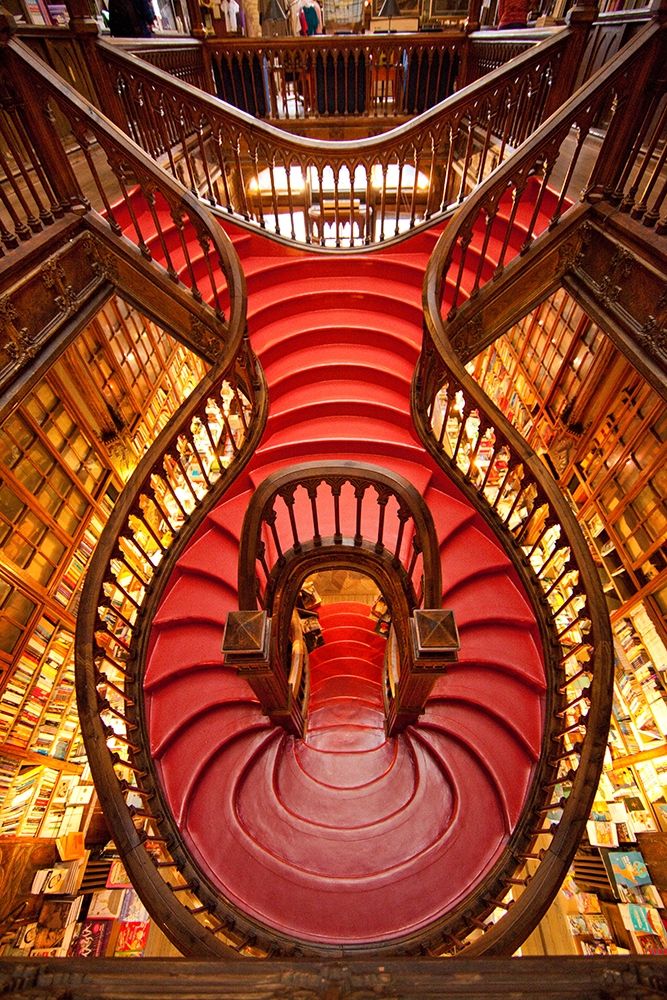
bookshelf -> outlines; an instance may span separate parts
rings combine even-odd
[[[119,298],[113,296],[0,426],[0,807],[0,838],[55,838],[72,829],[84,829],[90,819],[94,798],[76,711],[74,675],[74,637],[77,609],[86,568],[123,484],[152,440],[206,372],[202,361]]]
[[[570,886],[567,882],[557,904],[578,953],[591,954],[664,947],[665,941],[630,926],[626,903],[620,898],[605,863],[609,855],[641,857],[641,838],[667,832],[667,637],[664,618],[667,607],[667,567],[664,550],[667,527],[662,479],[667,461],[667,407],[569,295],[561,288],[468,365],[471,373],[552,471],[576,512],[598,567],[612,619],[616,668],[612,719],[605,765],[589,827],[591,847],[582,846]],[[665,911],[659,890],[651,884],[637,904],[636,919],[658,921]],[[570,677],[585,665],[574,658],[565,666]],[[605,835],[617,841],[617,847],[603,845]],[[667,903],[667,883],[660,886]]]

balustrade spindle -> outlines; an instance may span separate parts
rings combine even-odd
[[[383,541],[385,521],[386,510],[389,499],[388,495],[382,495],[378,494],[377,502],[379,509],[378,519],[377,540],[375,546],[375,550],[379,552],[383,551],[384,547]]]
[[[321,546],[322,540],[319,528],[319,522],[317,504],[317,484],[309,484],[307,490],[310,501],[313,527],[313,539],[315,546]]]
[[[295,552],[300,552],[302,547],[299,538],[299,533],[294,509],[295,503],[294,489],[282,496],[283,500],[287,508],[293,540],[293,547]]]

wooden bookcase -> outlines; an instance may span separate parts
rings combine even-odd
[[[77,786],[90,781],[76,712],[73,649],[77,608],[86,567],[115,501],[138,459],[206,371],[203,361],[114,296],[0,427],[0,806],[0,837],[53,837],[90,810],[75,808]]]
[[[568,294],[561,288],[474,360],[468,369],[551,469],[575,509],[596,561],[611,613],[615,642],[616,678],[608,773],[611,790],[614,786],[614,776],[628,766],[653,828],[667,830],[667,639],[664,616],[667,609],[667,561],[664,545],[667,529],[664,495],[664,470],[667,465],[667,406]]]

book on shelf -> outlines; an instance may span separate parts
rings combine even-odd
[[[125,891],[121,889],[104,889],[92,894],[91,901],[88,911],[88,918],[113,920],[120,917],[125,894]]]
[[[79,925],[68,948],[68,957],[79,957],[83,958],[104,957],[113,952],[113,940],[117,933],[117,926],[113,921],[105,919],[97,919],[86,917]]]
[[[131,883],[122,861],[118,860],[112,860],[106,883],[106,888],[122,888],[124,889],[131,888]]]
[[[616,825],[613,821],[589,820],[586,825],[587,834],[589,841],[592,846],[603,847],[619,847]]]
[[[142,903],[138,895],[134,889],[129,888],[125,891],[120,913],[120,919],[129,922],[145,922],[149,920],[149,916],[148,912]]]
[[[141,957],[145,951],[151,922],[147,921],[121,921],[114,950],[114,957]]]
[[[45,950],[60,957],[66,956],[75,928],[75,924],[81,908],[83,897],[79,896],[74,900],[45,900],[39,912],[33,948],[31,954],[41,953]]]
[[[667,933],[659,912],[656,908],[632,903],[626,904],[621,903],[618,908],[624,925],[629,932],[635,948],[639,954],[667,954]]]
[[[35,874],[31,888],[31,893],[35,894],[64,895],[73,895],[78,892],[81,884],[88,858],[89,852],[85,851],[83,855],[77,859],[60,862],[51,868],[40,869]]]

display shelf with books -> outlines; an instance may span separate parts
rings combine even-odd
[[[0,608],[3,612],[0,645],[0,835],[15,837],[52,837],[86,823],[90,807],[76,801],[77,790],[86,789],[85,756],[76,709],[74,675],[74,631],[82,583],[90,558],[125,480],[141,454],[206,371],[205,363],[118,298],[113,298],[26,395],[0,428],[0,486],[4,494],[0,512]],[[117,616],[119,644],[128,608],[111,606],[108,612]],[[136,553],[123,556],[132,565]]]

